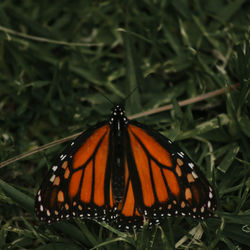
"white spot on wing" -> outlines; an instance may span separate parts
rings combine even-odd
[[[55,178],[55,175],[52,175],[50,179],[50,182],[54,182]]]
[[[188,163],[189,166],[192,170],[194,166],[194,165],[191,161],[190,163]]]
[[[66,157],[68,155],[64,154],[66,155],[61,155],[60,158],[62,162]]]
[[[184,154],[183,152],[177,152],[178,155],[182,158],[183,158]]]
[[[54,172],[57,170],[58,166],[53,166],[52,169]]]
[[[207,207],[210,208],[211,206],[211,202],[209,200],[207,203]]]
[[[213,197],[213,196],[212,192],[209,192],[209,198],[212,199]]]
[[[197,175],[193,170],[192,173],[191,173],[194,178],[197,179],[199,177]]]

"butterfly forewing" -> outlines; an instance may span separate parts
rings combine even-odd
[[[85,132],[69,145],[59,157],[45,178],[37,194],[35,204],[35,211],[40,220],[50,223],[67,218],[75,217],[96,219],[108,222],[123,230],[140,229],[146,219],[150,225],[159,223],[167,216],[180,215],[203,219],[213,215],[216,205],[214,192],[205,177],[192,161],[171,141],[155,131],[138,122],[128,120],[124,114],[124,110],[118,105],[113,108],[113,112],[109,121],[101,123]]]

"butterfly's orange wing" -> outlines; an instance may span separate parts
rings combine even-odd
[[[190,159],[172,142],[157,132],[135,121],[128,121],[124,114],[122,107],[116,106],[109,121],[101,123],[95,127],[88,130],[80,136],[62,153],[45,178],[36,196],[35,205],[35,211],[40,220],[45,221],[49,223],[72,217],[89,218],[105,221],[115,224],[122,230],[129,230],[142,227],[144,220],[148,220],[149,225],[159,223],[165,216],[184,215],[201,218],[211,216],[216,207],[215,195],[213,190],[204,176]]]
[[[131,121],[128,126],[129,149],[127,153],[127,192],[122,205],[119,208],[120,215],[118,218],[118,227],[122,229],[130,229],[133,227],[142,226],[144,219],[148,220],[150,225],[158,223],[166,216],[181,215],[196,217],[203,219],[212,215],[216,207],[216,204],[214,192],[204,176],[190,159],[175,145],[171,141],[154,131],[137,122]]]
[[[68,218],[73,216],[94,218],[98,219],[107,218],[107,212],[112,211],[113,207],[113,202],[110,179],[110,171],[107,167],[110,127],[106,124],[102,124],[94,128],[89,130],[76,139],[60,156],[60,158],[57,162],[51,169],[38,191],[35,202],[35,207],[36,213],[40,220],[50,223],[64,218]]]

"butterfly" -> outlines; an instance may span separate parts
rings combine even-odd
[[[165,137],[158,132],[138,122],[126,118],[124,108],[120,105],[114,105],[110,119],[100,123],[84,132],[70,144],[66,148],[57,159],[42,182],[35,199],[35,212],[40,220],[49,223],[71,218],[87,218],[100,221],[104,221],[115,226],[122,231],[127,231],[141,228],[146,220],[149,225],[160,224],[166,216],[173,216],[180,215],[203,219],[212,216],[216,208],[216,201],[214,191],[202,173],[188,156],[170,140]]]

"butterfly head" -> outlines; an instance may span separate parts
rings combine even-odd
[[[123,106],[118,104],[114,106],[111,111],[112,111],[111,116],[109,120],[110,125],[117,123],[120,124],[120,123],[125,124],[129,123],[128,122],[128,120],[125,114],[125,110]]]
[[[119,114],[124,115],[125,114],[125,110],[124,106],[120,104],[118,104],[114,105],[114,106],[111,110],[113,115],[114,112],[118,114],[119,116]]]

